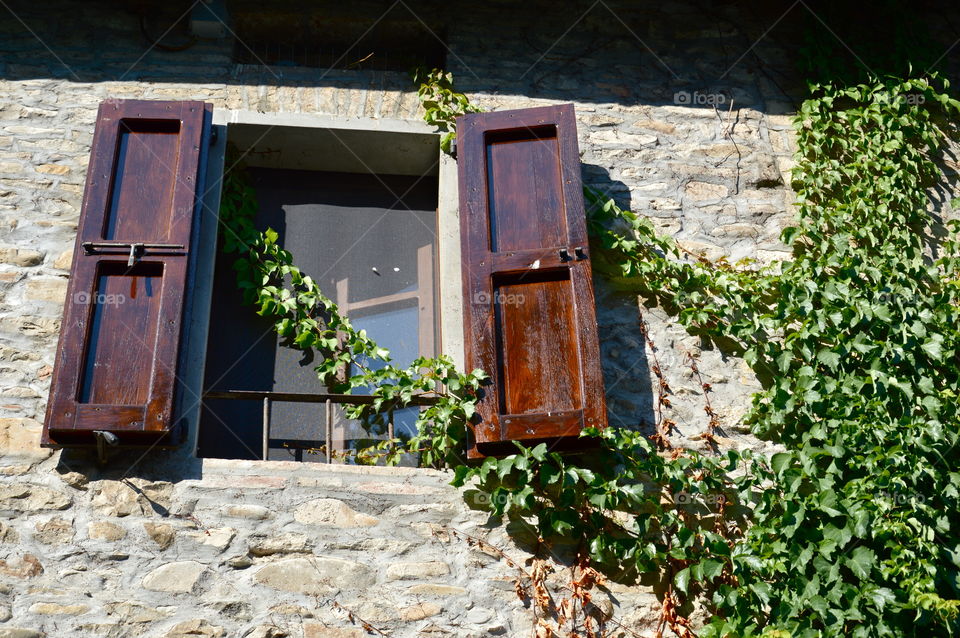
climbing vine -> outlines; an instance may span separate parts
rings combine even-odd
[[[453,467],[456,485],[486,494],[492,513],[531,525],[543,547],[572,546],[578,574],[596,569],[622,581],[654,576],[662,596],[661,627],[681,636],[747,637],[956,635],[960,624],[960,476],[957,465],[960,332],[960,258],[955,225],[938,226],[928,194],[944,177],[937,163],[947,138],[955,134],[960,105],[937,78],[882,79],[850,87],[816,86],[796,117],[798,152],[793,184],[798,199],[799,225],[784,231],[782,240],[793,249],[793,260],[777,264],[710,262],[657,235],[649,221],[591,190],[586,190],[597,270],[623,290],[655,298],[689,330],[739,351],[766,385],[753,399],[747,422],[758,435],[781,442],[787,451],[765,458],[748,453],[702,454],[670,443],[669,388],[658,371],[658,423],[654,437],[614,428],[584,432],[598,443],[591,453],[573,456],[517,445],[517,454],[468,466],[460,456],[484,374],[457,372],[449,358],[421,359],[402,369],[362,331],[358,332],[278,244],[276,232],[254,228],[255,196],[238,171],[228,175],[223,206],[224,250],[237,254],[238,286],[290,346],[319,352],[318,379],[338,391],[372,390],[378,401],[349,409],[349,415],[372,425],[420,395],[437,399],[419,414],[417,437],[381,444],[388,461],[412,449],[426,465]],[[432,122],[452,133],[456,115],[477,110],[452,88],[450,75],[422,74],[419,94]],[[576,591],[582,606],[598,580],[590,576]],[[708,612],[707,624],[696,630],[689,616],[698,607]],[[655,348],[640,316],[637,331]],[[687,363],[708,396],[693,358]]]
[[[800,225],[784,232],[783,241],[794,248],[794,259],[772,268],[684,262],[674,243],[655,237],[647,221],[606,202],[594,227],[621,286],[657,296],[678,311],[678,319],[692,332],[733,341],[760,375],[770,380],[765,390],[755,396],[747,420],[757,434],[783,442],[789,450],[752,465],[764,489],[753,505],[747,535],[736,545],[731,582],[720,586],[709,596],[715,619],[700,635],[749,636],[765,630],[769,635],[915,635],[928,625],[949,636],[957,632],[960,590],[960,474],[957,470],[958,317],[956,224],[941,230],[928,210],[928,190],[944,178],[935,161],[960,112],[960,104],[926,79],[887,80],[846,88],[816,86],[797,116],[799,156],[792,183],[798,197]],[[626,224],[628,232],[607,231],[603,223],[614,218]],[[946,232],[948,239],[939,246],[932,239]]]
[[[955,134],[960,106],[935,79],[880,80],[850,87],[816,86],[796,117],[799,151],[792,185],[798,196],[800,224],[783,232],[783,241],[795,250],[792,261],[765,267],[752,263],[709,262],[656,235],[650,222],[587,188],[591,232],[600,249],[598,268],[620,288],[655,297],[691,331],[732,345],[768,384],[755,398],[747,421],[758,435],[782,442],[789,450],[765,460],[731,452],[725,457],[703,456],[669,445],[669,420],[660,418],[653,440],[663,453],[637,434],[614,430],[587,432],[603,441],[596,461],[559,456],[540,447],[457,471],[457,485],[472,481],[493,495],[494,511],[533,519],[543,539],[580,539],[579,555],[608,568],[662,575],[665,619],[677,635],[694,635],[675,613],[697,596],[713,617],[700,636],[912,635],[930,630],[954,636],[960,621],[960,474],[957,470],[958,416],[958,256],[955,223],[940,229],[929,211],[929,190],[945,177],[936,162],[947,138]],[[660,376],[660,410],[666,384]]]
[[[450,154],[456,134],[456,117],[469,113],[480,112],[479,107],[472,105],[464,94],[454,91],[452,73],[436,69],[430,70],[420,68],[413,72],[413,81],[418,87],[418,98],[424,112],[423,118],[428,124],[436,126],[443,132],[440,142],[441,150]]]

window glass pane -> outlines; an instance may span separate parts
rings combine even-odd
[[[391,358],[396,365],[405,367],[411,364],[420,354],[418,330],[419,322],[419,311],[414,302],[403,307],[399,304],[392,304],[378,307],[365,312],[351,315],[351,320],[355,328],[364,330],[382,346],[389,348]],[[378,368],[379,361],[373,365]]]

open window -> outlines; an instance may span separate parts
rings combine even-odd
[[[227,142],[242,159],[259,205],[255,227],[275,229],[279,246],[291,252],[298,267],[313,279],[353,323],[390,351],[393,362],[404,367],[420,356],[433,356],[438,353],[437,268],[438,145],[436,136],[309,127],[233,124],[226,127]],[[313,369],[320,362],[286,345],[272,330],[272,322],[258,316],[244,301],[235,283],[234,257],[217,251],[203,380],[204,396],[199,424],[198,455],[222,458],[328,461],[387,437],[407,438],[415,434],[416,406],[393,412],[382,429],[369,430],[343,416],[343,404],[353,400],[333,395],[320,383]]]
[[[492,378],[479,404],[471,456],[510,453],[512,440],[576,448],[583,428],[604,426],[606,419],[573,107],[565,105],[463,116],[458,124],[459,221],[448,186],[454,162],[439,151],[439,136],[424,128],[375,122],[363,128],[314,116],[291,116],[265,121],[222,121],[203,103],[111,100],[100,107],[42,442],[47,446],[91,445],[109,436],[119,445],[178,445],[186,428],[195,434],[200,457],[333,461],[337,454],[369,444],[371,438],[413,435],[417,405],[392,413],[383,431],[369,431],[343,417],[341,404],[370,398],[332,394],[317,381],[309,354],[281,345],[270,324],[241,302],[229,257],[221,257],[217,245],[217,196],[226,142],[242,153],[258,200],[257,227],[272,227],[299,267],[401,365],[445,351],[466,369],[483,368]]]

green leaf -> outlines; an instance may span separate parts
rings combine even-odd
[[[703,578],[708,582],[713,580],[722,573],[724,566],[723,562],[716,560],[708,560],[701,562],[701,567]]]
[[[872,549],[861,546],[854,549],[850,556],[844,562],[860,580],[866,580],[869,576],[876,560],[876,554]]]
[[[691,571],[689,567],[683,569],[675,574],[674,580],[674,584],[677,590],[686,595],[691,576]]]
[[[781,474],[791,465],[793,458],[793,454],[786,452],[782,452],[772,455],[771,460],[771,467],[777,474]]]

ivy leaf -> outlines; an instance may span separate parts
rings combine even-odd
[[[881,609],[896,602],[896,595],[889,589],[884,587],[879,587],[869,584],[863,588],[862,593],[874,603],[879,608]]]
[[[761,581],[750,583],[749,588],[760,600],[763,605],[768,605],[771,599],[772,589],[768,583]]]
[[[871,570],[876,560],[876,554],[872,549],[861,546],[854,549],[851,555],[844,562],[860,580],[865,580],[869,577]]]
[[[925,342],[921,347],[932,360],[939,361],[943,358],[942,337],[938,335],[934,335],[932,339]]]
[[[782,452],[772,455],[770,463],[775,473],[780,474],[791,465],[794,456],[788,452]]]
[[[675,587],[684,594],[686,595],[691,576],[691,571],[689,567],[687,567],[676,573],[674,580]]]
[[[530,451],[531,456],[539,462],[543,462],[545,459],[547,451],[547,447],[545,443],[540,443],[531,450]]]
[[[496,470],[498,478],[502,479],[506,476],[513,470],[516,457],[514,456],[508,456],[501,459],[497,463],[497,470]]]
[[[704,580],[711,581],[721,574],[724,567],[724,563],[720,561],[707,559],[701,563],[701,569]]]

